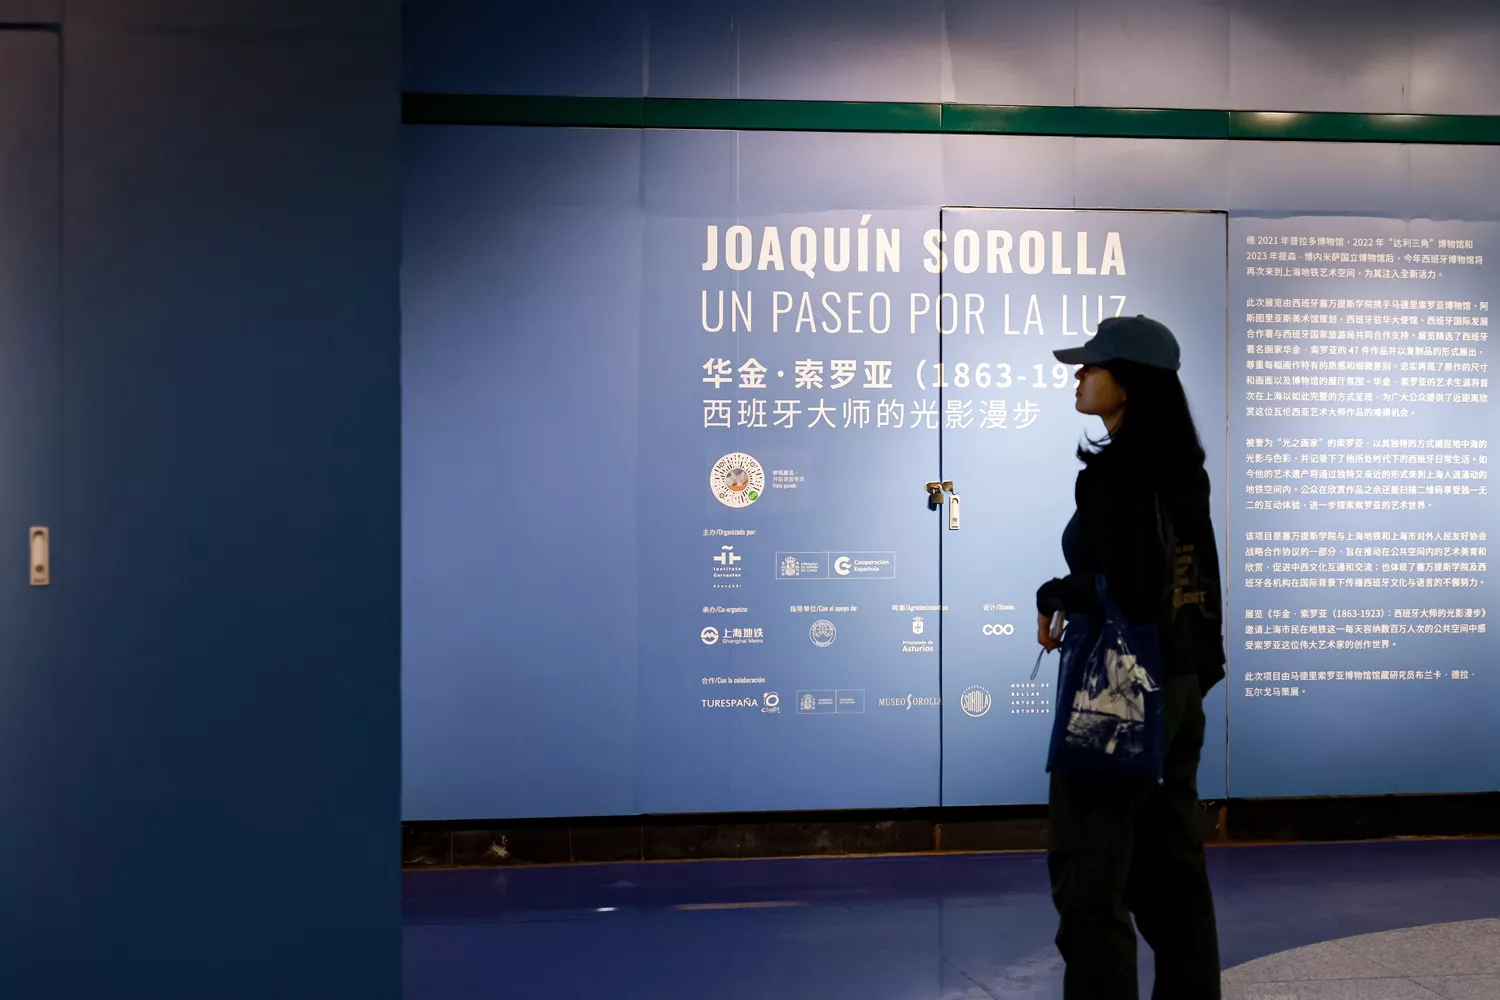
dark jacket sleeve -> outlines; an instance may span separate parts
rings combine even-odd
[[[1076,494],[1080,524],[1095,567],[1103,572],[1110,596],[1131,625],[1155,623],[1169,572],[1158,518],[1156,494],[1151,485],[1120,466],[1101,460],[1080,474]],[[1093,574],[1077,573],[1047,582],[1038,591],[1038,611],[1047,616],[1058,610],[1098,615],[1101,610]]]

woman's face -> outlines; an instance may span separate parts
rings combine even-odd
[[[1111,427],[1123,413],[1126,401],[1126,393],[1109,371],[1101,367],[1083,366],[1077,373],[1076,408],[1080,413],[1100,417]]]

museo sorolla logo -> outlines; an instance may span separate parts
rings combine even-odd
[[[941,699],[936,696],[917,696],[910,693],[903,697],[885,698],[878,699],[879,706],[885,708],[897,708],[909,711],[913,708],[932,707],[940,707]]]
[[[992,698],[987,689],[981,686],[970,686],[962,694],[960,704],[964,713],[971,717],[978,718],[987,714],[992,706]]]

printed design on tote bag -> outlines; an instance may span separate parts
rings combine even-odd
[[[1095,649],[1085,661],[1073,701],[1065,738],[1069,744],[1119,759],[1137,760],[1148,752],[1146,733],[1146,694],[1158,691],[1159,687],[1139,658],[1130,651],[1123,638],[1107,629]]]

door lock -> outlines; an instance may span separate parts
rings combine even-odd
[[[949,503],[949,530],[958,530],[960,526],[959,498],[953,481],[930,481],[924,487],[928,495],[928,503],[930,508],[941,508],[945,500],[945,494],[952,494]]]
[[[956,495],[956,490],[953,481],[931,481],[926,484],[924,488],[928,494],[930,506],[936,507],[942,505],[944,501],[944,494],[947,493]]]

